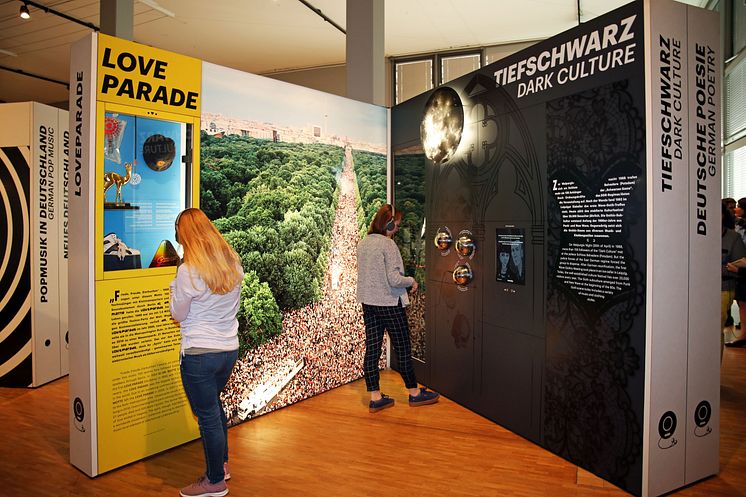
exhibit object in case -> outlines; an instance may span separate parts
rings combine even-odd
[[[92,477],[198,437],[198,430],[181,385],[179,370],[180,327],[169,315],[169,284],[180,261],[173,223],[184,208],[198,205],[198,146],[201,61],[95,33],[74,45],[71,70],[70,123],[74,130],[75,158],[70,204],[75,221],[71,233],[71,308],[77,309],[71,320],[71,349],[70,399],[71,405],[70,447],[71,463]]]
[[[434,244],[427,244],[426,353],[416,366],[419,379],[445,395],[635,495],[657,496],[718,473],[720,332],[718,322],[720,220],[720,87],[721,61],[718,13],[670,1],[636,1],[539,43],[392,108],[392,152],[409,176],[417,163],[425,179],[423,211]],[[460,233],[471,231],[476,248],[468,263],[471,281],[455,290],[448,273],[462,277],[464,253],[442,251],[434,231],[443,226]],[[394,169],[395,186],[406,178]],[[399,188],[405,196],[413,187],[405,183]]]
[[[67,285],[68,229],[69,134],[68,129],[68,112],[38,102],[0,104],[0,229],[4,239],[0,248],[0,349],[0,386],[38,386],[68,374]]]

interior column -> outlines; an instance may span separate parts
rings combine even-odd
[[[347,0],[346,31],[346,47],[347,97],[378,105],[385,105],[385,63],[384,30],[384,0]]]

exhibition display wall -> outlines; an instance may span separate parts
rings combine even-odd
[[[211,64],[202,64],[201,206],[241,257],[246,274],[239,313],[240,357],[223,395],[223,404],[231,425],[299,401],[361,377],[365,338],[361,309],[356,302],[356,245],[376,210],[386,199],[387,110],[379,107]]]
[[[239,360],[221,400],[233,425],[361,377],[364,332],[361,310],[355,302],[356,274],[355,248],[363,228],[386,197],[387,109],[208,64],[191,58],[95,33],[74,46],[71,70],[70,124],[73,130],[74,158],[71,174],[71,252],[70,307],[77,309],[71,321],[71,462],[91,477],[198,437],[198,430],[181,385],[179,370],[179,327],[169,314],[169,288],[181,250],[173,235],[175,218],[184,207],[201,206],[240,255],[245,271],[239,313]]]
[[[719,80],[721,67],[717,13],[663,0],[631,3],[392,108],[392,146],[395,205],[411,216],[409,233],[399,241],[409,267],[424,267],[425,311],[409,320],[425,333],[413,336],[419,378],[437,391],[636,495],[660,495],[718,472],[720,335],[718,330],[720,153]],[[409,184],[414,177],[424,178],[421,188]]]
[[[71,131],[70,232],[70,269],[69,274],[70,314],[70,462],[91,477],[198,437],[198,430],[181,385],[179,370],[179,325],[171,319],[169,309],[169,283],[173,279],[178,261],[178,245],[174,239],[174,219],[183,208],[198,204],[199,117],[201,96],[201,61],[99,34],[94,34],[74,44],[71,56],[70,127]]]
[[[0,247],[0,385],[17,387],[38,386],[68,374],[67,282],[68,236],[68,208],[69,152],[68,112],[38,103],[22,103],[0,104],[0,232],[4,241]]]

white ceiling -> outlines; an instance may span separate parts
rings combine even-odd
[[[160,0],[156,2],[134,0],[134,41],[187,55],[252,73],[267,74],[284,70],[343,64],[345,60],[345,35],[298,0]],[[577,25],[577,0],[385,0],[385,56],[395,56],[546,38]],[[65,82],[69,80],[69,50],[71,44],[91,32],[88,28],[30,6],[32,19],[24,20],[18,16],[22,2],[18,0],[0,0],[0,67],[11,68]],[[0,102],[35,101],[50,103],[66,101],[68,97],[65,86],[0,69]],[[100,5],[98,0],[37,0],[40,4],[98,26]],[[586,21],[626,3],[629,0],[580,0],[582,21]],[[346,22],[346,0],[307,0],[344,29]],[[171,17],[151,7],[152,3],[176,14]],[[707,0],[684,0],[689,4],[702,5]]]

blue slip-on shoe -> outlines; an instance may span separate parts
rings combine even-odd
[[[369,412],[374,413],[387,408],[393,407],[394,403],[394,399],[382,393],[382,398],[375,401],[371,400],[369,403]]]
[[[430,391],[421,386],[419,394],[415,396],[409,395],[409,405],[413,407],[433,404],[439,401],[438,400],[440,395],[436,392]]]

